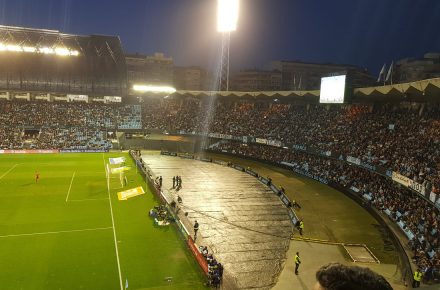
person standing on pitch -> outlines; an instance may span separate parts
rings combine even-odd
[[[40,177],[40,175],[38,171],[36,171],[35,174],[35,183],[38,183],[38,181]]]
[[[173,176],[173,188],[172,186],[173,190],[175,188],[176,178],[177,177]]]
[[[299,274],[298,270],[301,263],[301,260],[299,256],[299,252],[296,252],[295,259],[295,274],[297,275]]]
[[[197,220],[195,220],[194,227],[194,242],[197,238],[197,233],[199,228],[199,224],[198,224]]]

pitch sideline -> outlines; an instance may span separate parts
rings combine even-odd
[[[70,199],[69,202],[80,202],[95,201],[104,201],[110,199],[108,198],[92,198],[88,199]]]
[[[71,190],[73,182],[76,172],[77,171],[75,171],[72,176],[70,184],[66,198],[65,202],[67,203]]]
[[[0,180],[14,169],[20,164],[16,164],[14,165],[7,171],[0,176]]]
[[[0,235],[0,238],[21,237],[24,236],[28,236],[47,235],[52,234],[71,233],[78,232],[95,231],[112,229],[112,227],[100,227],[96,228],[81,229],[73,230],[56,231],[40,232],[30,233],[16,234],[4,235]]]
[[[105,162],[104,153],[102,153],[102,156],[104,168],[106,176],[107,189],[111,215],[112,225],[114,241],[115,249],[116,254],[118,271],[120,284],[120,290],[124,290],[124,288],[122,278],[120,262],[118,248],[116,235],[114,219],[112,205],[111,199],[110,190],[109,180],[108,173]]]

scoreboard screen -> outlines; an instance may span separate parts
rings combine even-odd
[[[320,99],[320,103],[344,103],[346,84],[346,75],[335,76],[325,77],[321,78]]]

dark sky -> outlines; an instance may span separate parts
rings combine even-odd
[[[431,51],[440,51],[440,0],[241,0],[241,10],[238,30],[232,35],[231,60],[234,69],[242,68],[267,67],[272,60],[296,60],[355,64],[367,68],[376,74],[383,64],[406,57],[420,57],[425,53]],[[162,52],[173,57],[176,65],[201,65],[209,69],[213,69],[218,60],[220,38],[216,30],[216,0],[0,0],[0,24],[41,28],[48,28],[76,34],[97,34],[120,35],[126,52],[138,52],[146,54]]]

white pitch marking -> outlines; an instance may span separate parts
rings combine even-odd
[[[108,200],[108,198],[98,198],[94,199],[84,199],[72,200],[72,199],[68,201],[71,202],[79,202],[94,201],[101,201]]]
[[[10,172],[16,167],[20,164],[16,164],[14,165],[7,171],[0,176],[0,180]]]
[[[66,200],[66,204],[67,203],[71,190],[71,189],[73,182],[76,172],[76,170],[73,174],[70,184],[66,198],[65,202]]]
[[[52,234],[69,233],[78,232],[95,231],[112,229],[112,227],[102,227],[98,228],[92,228],[86,229],[72,230],[58,231],[42,232],[28,233],[20,234],[0,235],[0,238],[19,237],[24,236],[28,236],[45,235]]]
[[[120,287],[121,290],[124,290],[122,279],[121,269],[120,265],[119,254],[118,250],[116,234],[112,206],[111,198],[110,193],[110,189],[109,182],[107,174],[108,174],[105,162],[104,153],[102,153],[102,157],[105,171],[106,175],[107,189],[108,193],[108,197],[110,208],[111,217],[112,223],[113,232],[115,249],[117,261],[118,273],[119,273]]]

